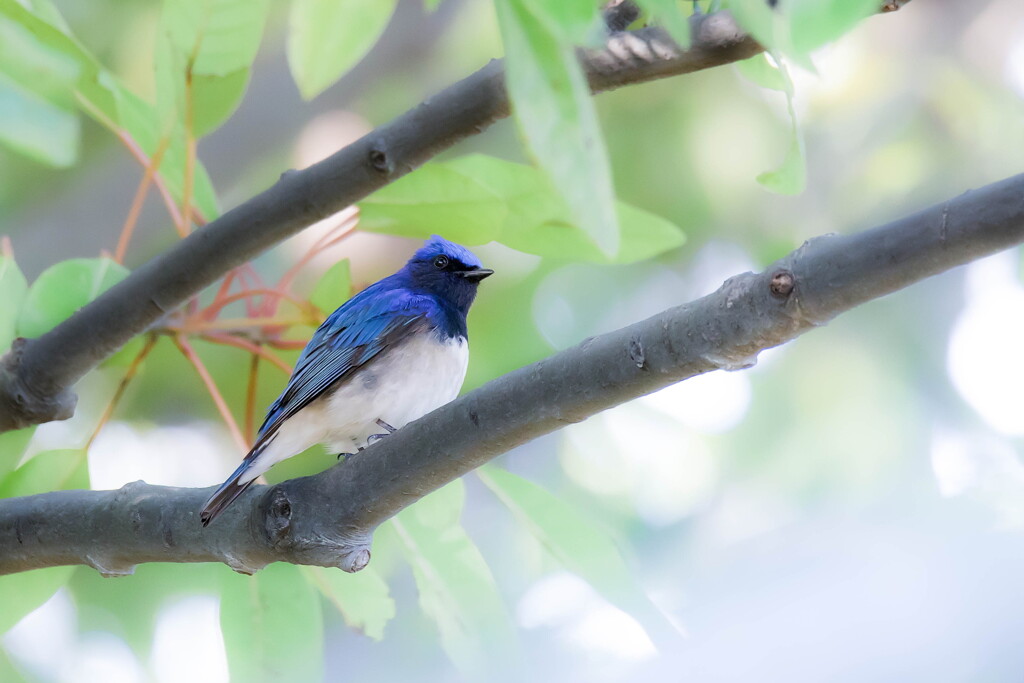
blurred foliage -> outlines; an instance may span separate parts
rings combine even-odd
[[[730,67],[590,97],[574,57],[575,45],[596,45],[603,36],[596,2],[519,0],[425,2],[343,1],[131,0],[0,0],[0,225],[12,238],[0,245],[0,344],[42,333],[126,276],[129,257],[137,263],[264,187],[312,139],[320,157],[359,134],[357,126],[323,135],[339,102],[362,127],[379,125],[505,50],[515,121],[467,142],[256,262],[235,270],[84,380],[75,420],[0,436],[0,496],[88,486],[93,467],[117,445],[104,442],[110,418],[141,433],[158,425],[218,423],[237,450],[188,470],[190,453],[179,454],[186,485],[209,485],[231,470],[314,325],[354,291],[398,266],[418,240],[435,232],[473,246],[498,275],[485,283],[469,320],[473,351],[467,389],[594,335],[704,294],[729,275],[772,262],[815,234],[868,225],[1019,169],[1020,99],[1024,75],[999,72],[973,32],[991,31],[1000,1],[981,3],[971,16],[911,6],[893,18],[869,18],[878,0],[789,0],[773,12],[760,0],[700,3],[728,7],[770,52]],[[937,506],[928,455],[938,419],[968,441],[988,429],[937,369],[963,296],[929,284],[853,312],[746,373],[695,379],[530,444],[471,477],[430,494],[378,530],[371,567],[355,577],[325,569],[274,565],[249,578],[219,566],[140,565],[135,575],[112,582],[85,568],[55,568],[0,578],[0,633],[55,595],[73,604],[76,634],[108,633],[124,642],[149,679],[169,680],[152,666],[165,610],[191,595],[217,598],[227,667],[233,680],[400,679],[603,680],[658,676],[626,665],[643,659],[643,642],[673,651],[683,624],[700,639],[702,593],[737,622],[763,623],[728,610],[733,593],[778,580],[771,563],[749,564],[751,543],[773,544],[808,515],[878,515],[883,536],[890,509]],[[68,673],[24,658],[13,630],[0,643],[0,680],[69,680]],[[105,227],[77,212],[42,236],[18,229],[22,221],[74,200],[102,206]],[[56,239],[84,245],[77,256],[22,275],[15,254],[23,243],[45,252]],[[641,21],[663,24],[682,44],[691,3],[645,0]],[[271,482],[319,471],[336,460],[317,449],[282,463],[270,472]],[[106,179],[112,158],[132,158],[137,188]],[[699,583],[703,567],[759,577]],[[201,159],[238,167],[211,180]],[[288,106],[303,120],[292,130],[275,118]],[[429,40],[413,41],[429,21],[447,27]],[[992,518],[1016,513],[1009,495]],[[558,583],[561,570],[583,581]]]

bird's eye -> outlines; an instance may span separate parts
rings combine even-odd
[[[445,269],[449,264],[449,258],[443,255],[439,255],[433,260],[433,264],[436,268],[441,269]]]

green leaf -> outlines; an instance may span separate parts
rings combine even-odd
[[[290,70],[303,98],[308,100],[319,94],[336,81],[361,59],[377,41],[389,21],[397,0],[293,0],[290,11],[287,53]]]
[[[482,155],[471,155],[445,162],[444,166],[474,180],[488,189],[505,203],[506,215],[500,233],[492,238],[520,251],[562,260],[629,263],[649,258],[685,243],[685,236],[677,226],[655,215],[622,202],[616,202],[616,210],[621,230],[618,253],[612,259],[602,253],[582,229],[572,224],[567,207],[542,174],[535,168]]]
[[[622,202],[616,202],[616,208],[622,230],[622,235],[619,253],[613,258],[606,258],[580,229],[567,223],[551,220],[503,233],[501,241],[514,249],[554,259],[603,263],[631,263],[647,259],[682,245],[685,241],[685,236],[680,229],[665,219]]]
[[[69,109],[73,104],[73,89],[79,78],[82,68],[77,60],[58,49],[39,40],[25,27],[13,21],[0,21],[0,71],[20,86],[38,95],[53,104]]]
[[[479,551],[459,523],[465,495],[463,481],[456,480],[421,500],[395,517],[390,523],[401,541],[413,571],[423,611],[437,624],[443,649],[460,670],[467,674],[480,673],[483,669],[500,671],[500,662],[506,659],[513,661],[517,641],[509,618],[492,575]]]
[[[66,449],[41,452],[0,480],[0,498],[26,496],[60,489],[89,488],[87,460],[84,449]],[[72,577],[75,567],[53,567],[20,574],[0,577],[0,631],[5,632],[24,616],[41,605]],[[30,429],[12,433],[21,439],[34,430]]]
[[[773,9],[765,0],[728,0],[728,8],[740,26],[766,48],[770,50],[779,47],[776,37],[776,25],[779,20],[778,11]]]
[[[59,490],[72,489],[87,489],[89,485],[87,460],[85,449],[60,449],[40,452],[9,474],[0,484],[0,498],[20,497]]]
[[[192,131],[197,138],[209,133],[230,117],[240,102],[249,79],[251,65],[258,50],[269,8],[268,0],[165,0],[155,58],[157,93],[157,108],[164,123],[160,128],[166,131],[168,123],[185,122],[187,105],[186,82],[191,81]]]
[[[757,181],[768,190],[781,194],[798,194],[806,187],[806,168],[804,148],[793,100],[794,96],[794,87],[785,64],[778,53],[773,53],[773,57],[778,65],[778,72],[783,81],[783,87],[787,100],[787,108],[790,119],[790,139],[783,161],[777,169],[757,175]]]
[[[269,0],[164,0],[160,30],[167,35],[176,51],[192,63],[192,73],[213,76],[226,76],[249,67],[253,62],[259,47],[269,9]]]
[[[316,591],[297,566],[277,562],[268,566],[252,577],[237,575],[225,577],[221,593],[221,621],[231,680],[254,683],[288,681],[319,681],[323,679],[323,628],[321,602]]]
[[[198,138],[205,136],[217,128],[233,114],[242,100],[250,78],[250,69],[246,68],[221,76],[199,75],[193,76],[193,94],[195,110],[193,124],[194,135]]]
[[[44,271],[30,288],[18,321],[17,330],[19,336],[36,337],[48,331],[103,292],[122,280],[128,275],[128,269],[108,258],[78,258],[60,262]]]
[[[757,176],[757,182],[772,192],[789,195],[798,194],[806,187],[806,167],[802,145],[797,132],[793,131],[792,137],[783,161],[775,170],[762,173]]]
[[[22,155],[54,167],[68,167],[74,163],[78,154],[80,130],[77,114],[54,104],[0,75],[0,142]]]
[[[372,567],[368,567],[355,574],[348,574],[339,570],[316,567],[302,567],[303,572],[328,600],[340,613],[349,627],[360,630],[371,638],[378,641],[383,638],[385,625],[394,618],[396,612],[395,601],[390,595],[387,583]]]
[[[16,683],[19,681],[26,681],[31,679],[25,678],[8,656],[2,647],[0,647],[0,680],[12,683]]]
[[[44,568],[22,573],[0,576],[0,605],[4,605],[0,612],[0,634],[4,633],[14,626],[25,616],[39,607],[52,597],[56,591],[68,582],[75,571],[76,567],[70,566]]]
[[[735,63],[738,70],[743,76],[753,83],[761,87],[788,93],[791,89],[791,85],[788,80],[775,65],[770,62],[765,52]]]
[[[348,259],[342,259],[329,268],[320,279],[310,297],[310,302],[326,315],[332,312],[351,296],[351,285],[350,264]]]
[[[95,571],[77,571],[67,585],[76,606],[79,632],[105,631],[123,638],[142,660],[150,657],[159,612],[169,601],[186,596],[211,594],[230,571],[226,566],[211,563],[178,564],[170,563],[145,563],[139,565],[131,575],[112,579],[104,577]]]
[[[877,0],[787,0],[784,5],[789,21],[789,38],[791,48],[799,55],[805,55],[829,42],[834,41],[846,33],[859,22],[877,12],[880,4]]]
[[[586,580],[611,603],[631,614],[641,622],[654,642],[660,646],[678,647],[681,635],[647,596],[626,563],[618,547],[607,531],[569,504],[538,486],[499,467],[486,466],[476,471],[481,479],[515,515],[520,522],[568,569]]]
[[[69,32],[66,24],[52,5],[48,3],[34,3],[31,7],[16,0],[0,0],[0,16],[18,25],[30,34],[40,50],[52,53],[52,59],[65,59],[77,65],[77,79],[73,84],[73,92],[68,92],[66,97],[77,96],[87,105],[86,111],[94,110],[108,120],[117,121],[116,98],[117,83],[113,77],[101,67],[99,63]],[[47,81],[47,89],[55,83],[50,77]],[[49,92],[49,96],[55,96],[54,92]]]
[[[8,349],[16,336],[16,326],[28,289],[27,281],[12,256],[0,256],[0,311],[0,350]]]
[[[586,80],[579,67],[572,44],[561,41],[533,16],[523,0],[495,0],[507,59],[507,83],[517,123],[531,153],[550,178],[568,207],[572,218],[607,256],[614,256],[619,250],[619,233],[609,161]]]
[[[78,69],[78,80],[69,85],[68,97],[80,102],[82,110],[102,124],[123,128],[148,156],[152,156],[165,132],[155,108],[123,87],[70,33],[65,22],[48,2],[35,2],[31,8],[16,0],[0,0],[0,17],[19,25],[28,32],[41,50],[47,50],[76,64]],[[172,131],[173,139],[160,169],[170,192],[177,201],[181,202],[185,162],[184,136],[180,125]],[[219,213],[212,185],[204,167],[198,161],[195,167],[193,196],[195,205],[202,211],[207,219],[214,219]]]
[[[691,45],[691,33],[688,15],[684,12],[678,0],[638,0],[637,3],[650,18],[651,22],[658,24],[664,28],[681,48],[686,49]]]
[[[35,431],[35,426],[22,429],[0,433],[0,486],[4,482],[6,475],[16,468]]]
[[[121,124],[147,155],[151,157],[160,145],[163,136],[167,134],[162,126],[161,117],[156,108],[129,91],[117,86],[117,116]],[[170,133],[172,141],[168,147],[159,170],[171,195],[180,203],[183,195],[186,157],[184,130],[179,122]],[[208,220],[215,218],[219,213],[212,183],[202,163],[197,160],[194,168],[193,189],[193,204],[200,209]]]
[[[473,245],[486,243],[494,239],[505,219],[507,210],[502,199],[473,177],[439,164],[429,164],[382,188],[359,204],[361,230],[421,238],[439,234],[459,243]]]
[[[599,4],[589,0],[561,0],[554,2],[547,0],[523,0],[523,5],[531,15],[539,20],[550,33],[559,37],[562,42],[573,44],[596,42],[604,37],[604,25],[598,9]]]

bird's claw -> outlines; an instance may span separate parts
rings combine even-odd
[[[339,460],[347,459],[357,454],[356,453],[346,452],[341,452],[343,453],[338,453],[337,458]],[[357,447],[357,453],[361,452],[365,449],[362,447]]]
[[[368,446],[392,434],[397,430],[389,424],[381,419],[378,418],[375,422],[380,427],[386,430],[385,433],[371,434],[367,439],[367,444]]]

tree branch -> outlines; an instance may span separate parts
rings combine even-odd
[[[355,572],[367,565],[372,531],[382,522],[430,492],[520,444],[662,387],[716,369],[739,369],[753,365],[759,351],[784,343],[853,307],[953,267],[1024,242],[1024,174],[979,189],[884,226],[849,236],[827,235],[812,240],[759,274],[748,273],[732,277],[715,293],[614,332],[585,340],[579,345],[494,380],[398,431],[358,456],[317,475],[295,479],[272,486],[254,486],[207,529],[201,528],[197,513],[212,489],[178,489],[135,482],[115,491],[63,491],[0,501],[0,575],[53,565],[88,564],[107,574],[127,573],[141,561],[222,562],[247,573],[275,561],[338,567]]]
[[[480,132],[509,113],[502,61],[493,61],[484,68],[320,162],[304,170],[286,172],[274,186],[224,214],[146,264],[42,337],[17,343],[0,363],[0,432],[72,416],[76,398],[70,387],[99,363],[232,268],[241,265],[299,230],[356,202],[407,173],[464,138]],[[722,12],[693,19],[694,40],[690,49],[682,50],[658,28],[612,34],[604,50],[580,51],[580,58],[594,92],[703,69],[752,56],[763,49],[739,29],[729,14]]]

